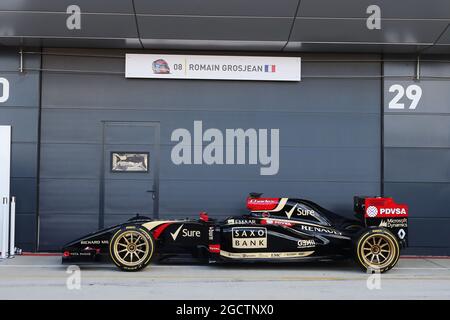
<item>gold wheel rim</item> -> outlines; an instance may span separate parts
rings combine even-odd
[[[360,251],[360,255],[367,266],[376,269],[382,269],[389,266],[395,259],[396,255],[396,249],[394,241],[389,237],[385,235],[381,234],[373,234],[366,238],[361,246]]]
[[[128,266],[136,266],[140,264],[146,260],[147,254],[149,250],[149,242],[144,235],[138,232],[130,230],[122,233],[117,238],[114,244],[114,250],[116,258],[121,264]]]

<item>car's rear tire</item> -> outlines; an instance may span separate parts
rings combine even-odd
[[[136,225],[130,225],[119,229],[112,237],[109,246],[110,252],[110,256],[115,265],[124,271],[138,271],[144,269],[150,262],[154,255],[155,247],[155,243],[151,234],[143,227]]]
[[[364,229],[355,243],[355,254],[357,263],[366,271],[383,273],[394,267],[398,261],[400,254],[400,249],[399,244],[395,236],[388,230],[384,228],[369,228],[365,230]]]

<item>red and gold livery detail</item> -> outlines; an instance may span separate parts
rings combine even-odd
[[[253,198],[249,197],[248,199],[247,197],[247,207],[250,211],[257,212],[275,212],[279,211],[283,209],[287,202],[288,198]]]
[[[261,219],[261,221],[262,226],[263,225],[267,224],[272,225],[281,225],[289,227],[292,227],[295,223],[295,221],[288,221],[280,219],[271,219],[265,218]]]
[[[220,253],[220,244],[209,244],[209,248],[208,246],[209,252],[214,253]]]

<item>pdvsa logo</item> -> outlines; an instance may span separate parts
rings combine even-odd
[[[371,218],[378,217],[396,217],[398,216],[407,217],[407,212],[406,208],[398,207],[390,207],[378,208],[374,206],[371,206],[367,207],[366,212],[367,216]]]
[[[391,198],[373,197],[375,198],[365,198],[365,205],[366,208],[365,213],[365,217],[372,218],[390,218],[388,217],[397,218],[404,218],[408,217],[408,205],[395,203],[393,199]]]
[[[370,217],[376,217],[378,213],[378,209],[374,206],[369,206],[366,210],[367,215]]]

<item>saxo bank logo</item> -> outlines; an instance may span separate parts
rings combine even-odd
[[[246,249],[263,248],[267,248],[267,229],[264,227],[233,227],[232,230],[232,247],[235,248]]]
[[[203,132],[203,125],[202,121],[194,121],[193,133],[187,129],[183,128],[179,128],[173,131],[171,137],[171,141],[178,143],[172,148],[171,157],[172,162],[177,165],[195,164],[218,165],[246,165],[260,165],[260,175],[276,175],[279,170],[279,129],[225,129],[225,133],[216,128],[209,128]]]

